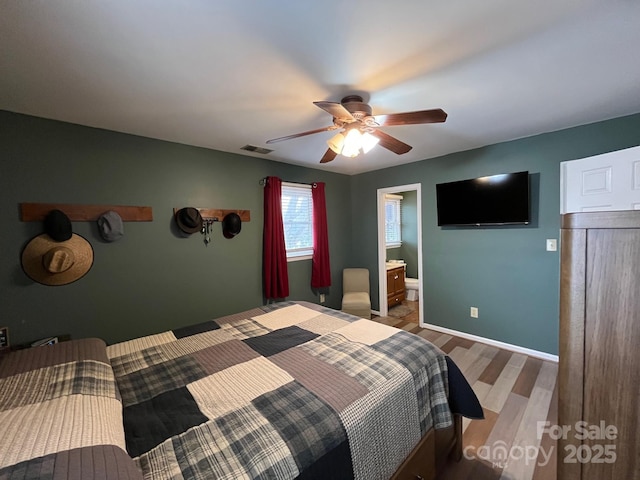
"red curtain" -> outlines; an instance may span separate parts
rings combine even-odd
[[[329,249],[325,195],[325,183],[319,182],[313,184],[312,189],[313,215],[313,241],[314,251],[312,261],[311,288],[322,288],[331,286],[331,279]]]
[[[264,219],[263,244],[264,293],[267,300],[286,298],[289,294],[289,287],[287,263],[285,242],[281,203],[282,181],[276,177],[267,177],[264,189]]]

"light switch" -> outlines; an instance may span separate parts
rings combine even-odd
[[[549,251],[557,251],[557,239],[546,239],[546,250]]]

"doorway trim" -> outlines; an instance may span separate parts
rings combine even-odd
[[[417,239],[418,276],[419,280],[418,296],[419,304],[419,322],[420,326],[424,325],[423,282],[422,237],[422,216],[421,183],[411,184],[377,189],[378,243],[379,301],[379,312],[382,317],[388,315],[387,294],[386,255],[385,226],[385,207],[384,200],[386,194],[394,194],[410,191],[416,191]]]

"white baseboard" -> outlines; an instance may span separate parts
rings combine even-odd
[[[421,328],[427,328],[438,332],[460,337],[477,342],[483,343],[488,345],[526,355],[544,360],[558,363],[560,358],[556,355],[527,348],[471,334],[435,325],[425,323],[420,325]],[[380,311],[372,310],[372,314],[380,316]]]
[[[487,338],[434,325],[424,323],[420,327],[425,328],[439,332],[486,344],[499,348],[523,354],[544,360],[555,362],[559,362],[559,357],[555,355],[503,342]]]

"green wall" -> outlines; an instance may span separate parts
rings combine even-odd
[[[402,245],[400,249],[401,253],[401,258],[406,262],[406,277],[418,278],[418,239],[417,216],[417,191],[408,191],[402,193],[403,197],[402,206]]]
[[[75,337],[98,336],[110,343],[201,321],[264,304],[262,293],[262,262],[263,188],[258,181],[271,174],[292,182],[326,181],[328,221],[333,286],[327,298],[326,305],[341,308],[341,272],[350,244],[343,234],[349,231],[349,177],[246,156],[242,156],[5,112],[0,112],[0,185],[2,238],[0,256],[0,326],[9,326],[13,344],[68,332]],[[105,243],[100,239],[95,222],[73,222],[74,232],[85,236],[94,247],[94,265],[86,276],[73,284],[56,287],[44,286],[33,282],[22,272],[19,259],[22,248],[32,237],[42,232],[42,222],[20,222],[18,205],[23,202],[133,205],[152,206],[153,222],[127,222],[124,226],[125,235],[119,242]],[[211,243],[206,247],[200,233],[184,238],[173,223],[172,208],[184,206],[250,210],[251,221],[243,223],[241,233],[233,239],[223,238],[220,222],[215,224]],[[289,262],[291,298],[318,302],[310,286],[311,260]]]
[[[352,242],[350,264],[368,267],[374,280],[378,278],[377,253],[377,218],[376,207],[377,189],[416,183],[422,183],[423,273],[424,316],[425,322],[553,354],[558,353],[559,269],[559,252],[546,252],[545,245],[546,238],[559,238],[560,162],[599,154],[640,144],[640,114],[536,136],[354,176],[351,184],[353,220],[351,226]],[[527,226],[441,228],[436,225],[435,184],[439,183],[527,169],[531,175],[533,223]],[[378,308],[378,281],[372,281],[372,301],[374,310]],[[479,319],[472,319],[469,315],[470,306],[479,307]]]
[[[98,336],[110,343],[201,321],[264,304],[262,293],[262,178],[271,174],[293,182],[326,181],[332,276],[332,286],[326,302],[329,307],[340,308],[342,267],[369,267],[373,308],[378,309],[376,189],[416,183],[422,183],[423,269],[425,322],[555,354],[557,349],[559,254],[545,251],[545,238],[559,238],[559,165],[562,161],[581,158],[640,144],[640,114],[472,150],[350,177],[256,158],[198,148],[0,111],[0,216],[1,228],[0,273],[0,325],[9,326],[12,344],[68,332],[75,337]],[[74,231],[90,240],[96,253],[93,267],[83,279],[67,286],[48,287],[32,282],[21,270],[19,258],[23,246],[43,229],[39,222],[20,222],[18,207],[23,202],[141,205],[153,207],[153,222],[125,223],[125,237],[116,243],[103,243],[93,222],[74,222]],[[527,227],[441,228],[436,226],[435,183],[528,169],[532,175],[533,223]],[[251,219],[235,239],[225,239],[216,223],[210,246],[205,246],[199,234],[184,238],[175,229],[171,209],[184,206],[251,210]],[[318,301],[310,286],[310,260],[289,263],[291,299]],[[479,307],[480,319],[469,318],[469,306]]]

